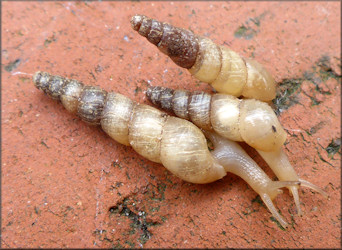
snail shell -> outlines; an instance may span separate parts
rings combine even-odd
[[[36,87],[42,90],[54,99],[60,100],[65,108],[69,111],[78,115],[81,119],[90,124],[97,125],[101,125],[102,129],[112,138],[122,144],[132,146],[134,150],[151,161],[161,163],[170,171],[183,180],[194,183],[205,183],[212,182],[225,176],[226,172],[223,167],[216,162],[210,153],[207,146],[207,142],[202,132],[193,124],[185,120],[169,116],[163,112],[147,105],[139,104],[120,94],[113,92],[108,92],[96,86],[85,86],[80,82],[57,76],[53,76],[45,72],[38,72],[32,77]]]
[[[278,150],[284,143],[286,139],[286,133],[279,122],[272,108],[267,103],[252,99],[239,99],[233,96],[222,94],[218,94],[210,95],[204,92],[197,91],[191,92],[183,90],[174,90],[167,88],[157,86],[148,88],[146,93],[147,97],[156,105],[168,111],[172,111],[181,118],[190,120],[199,127],[203,129],[209,130],[213,129],[217,134],[234,141],[244,141],[251,146],[259,150],[268,152]]]
[[[134,15],[131,20],[132,28],[157,47],[163,53],[167,55],[179,66],[188,69],[189,72],[201,81],[211,84],[213,88],[219,92],[235,96],[243,96],[247,98],[252,98],[264,101],[269,101],[275,98],[276,94],[276,84],[273,78],[265,68],[254,60],[243,58],[229,48],[217,45],[210,39],[196,35],[188,30],[176,27],[169,24],[160,22],[142,15]]]

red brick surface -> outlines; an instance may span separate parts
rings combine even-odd
[[[334,248],[341,247],[341,219],[340,138],[341,98],[340,66],[341,20],[339,2],[131,2],[2,2],[2,184],[1,247],[79,247],[171,247],[175,248],[192,247],[283,247],[298,248],[327,247]],[[31,74],[39,70],[61,75],[122,93],[139,102],[146,103],[144,92],[149,84],[212,91],[209,86],[194,79],[130,28],[130,17],[137,13],[142,14],[192,30],[198,34],[208,36],[219,44],[225,44],[244,56],[253,57],[268,68],[278,82],[282,82],[286,104],[282,109],[279,119],[289,134],[285,149],[299,176],[321,186],[330,196],[329,201],[305,188],[299,190],[304,214],[302,218],[296,215],[294,203],[286,190],[275,201],[281,213],[291,225],[285,232],[272,220],[270,212],[262,205],[255,192],[239,178],[231,174],[219,181],[205,185],[189,184],[175,177],[159,165],[142,158],[130,148],[112,141],[100,128],[90,127],[78,118],[66,112],[62,105],[50,99],[34,87],[31,80],[21,72]],[[273,179],[273,174],[254,150],[243,146]]]

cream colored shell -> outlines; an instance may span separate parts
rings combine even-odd
[[[272,77],[265,68],[255,61],[250,59],[243,58],[233,51],[225,47],[217,45],[209,39],[207,38],[198,37],[199,43],[199,54],[196,59],[195,64],[188,71],[201,81],[211,84],[218,92],[232,95],[237,97],[241,95],[247,98],[252,98],[264,101],[269,101],[275,98],[276,90],[276,83]]]
[[[221,178],[227,174],[224,168],[215,161],[213,159],[208,150],[207,142],[203,134],[200,130],[196,129],[197,127],[191,123],[175,117],[168,117],[167,121],[165,124],[163,132],[161,148],[161,161],[165,167],[177,176],[184,180],[194,183],[209,183]]]

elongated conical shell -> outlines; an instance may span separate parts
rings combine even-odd
[[[182,119],[169,116],[165,113],[147,105],[139,104],[120,94],[113,92],[108,93],[99,87],[95,86],[83,86],[83,84],[77,81],[58,76],[53,76],[45,72],[38,72],[33,77],[34,83],[37,88],[42,90],[54,99],[61,100],[64,106],[70,111],[77,114],[83,120],[94,125],[100,125],[107,134],[115,140],[122,144],[132,146],[135,151],[141,155],[154,162],[161,163],[174,174],[184,180],[195,183],[205,183],[212,182],[221,178],[227,174],[224,168],[213,158],[208,149],[206,140],[200,129],[190,122]],[[170,99],[165,94],[165,99]],[[169,102],[163,102],[165,105]]]
[[[160,22],[142,15],[134,15],[131,20],[132,28],[149,41],[158,47],[161,52],[167,55],[179,66],[188,69],[191,74],[201,81],[211,84],[218,92],[232,95],[238,97],[242,95],[247,98],[252,98],[264,101],[270,101],[276,97],[275,87],[276,83],[272,77],[263,66],[252,60],[243,58],[230,49],[216,44],[210,39],[196,35],[190,31],[181,28],[175,27],[169,24]]]
[[[189,120],[199,127],[206,130],[213,130],[220,135],[228,139],[235,141],[244,141],[248,144],[256,149],[264,151],[276,151],[283,145],[286,139],[286,133],[279,122],[277,117],[271,107],[266,103],[252,99],[239,99],[231,95],[219,94],[210,95],[204,92],[196,91],[192,92],[181,90],[173,90],[168,88],[157,86],[151,86],[146,93],[147,97],[155,104],[166,110],[172,111],[178,116]]]

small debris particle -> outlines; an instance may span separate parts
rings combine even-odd
[[[9,72],[13,71],[16,67],[17,68],[21,61],[20,59],[16,59],[15,61],[11,62],[3,68],[5,69],[5,70]]]
[[[341,138],[337,138],[339,139],[332,140],[331,142],[325,149],[327,152],[330,158],[334,156],[334,154],[335,154],[340,151],[341,145]]]
[[[243,25],[241,26],[234,32],[234,36],[237,38],[243,38],[247,40],[249,40],[253,38],[257,33],[255,30],[249,27],[247,27]]]
[[[128,36],[125,35],[124,38],[125,41],[128,42],[130,41],[128,37]]]
[[[54,33],[51,37],[47,38],[44,42],[44,46],[46,47],[51,43],[57,41],[57,39]]]
[[[278,115],[283,111],[287,109],[293,105],[298,103],[297,96],[297,94],[301,91],[299,91],[304,79],[302,78],[295,78],[291,79],[284,79],[281,83],[280,81],[279,86],[276,97],[273,101],[273,102],[276,107],[275,113]]]
[[[103,67],[101,65],[97,65],[95,69],[95,72],[98,73],[103,71]]]
[[[41,144],[47,148],[49,148],[47,144],[42,140],[41,139]]]

